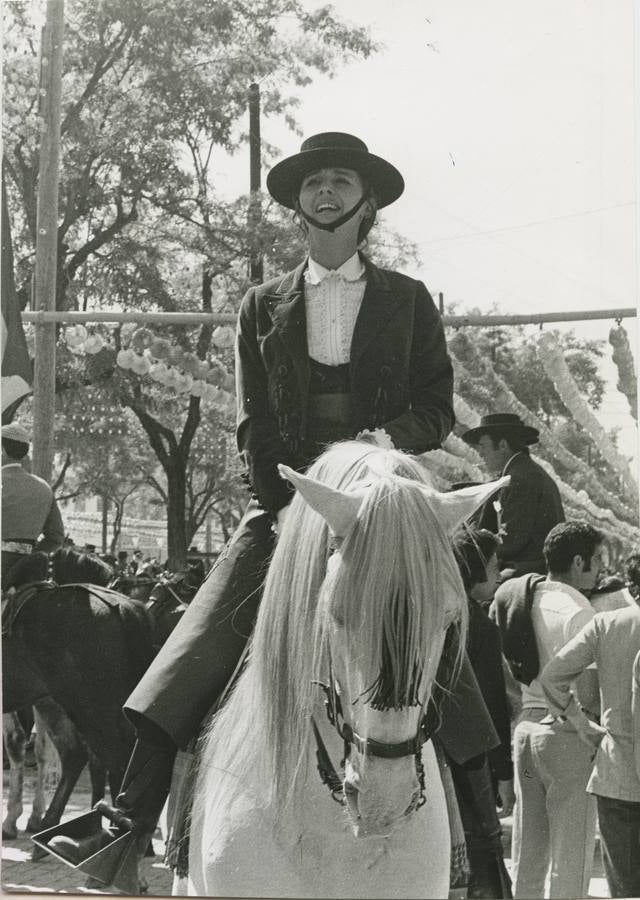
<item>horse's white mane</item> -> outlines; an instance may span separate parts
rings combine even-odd
[[[340,547],[341,560],[324,587],[331,540],[326,522],[296,493],[267,575],[248,664],[226,706],[216,716],[202,752],[207,787],[196,795],[196,802],[228,803],[238,790],[246,790],[247,774],[261,788],[255,804],[268,803],[282,814],[295,795],[298,780],[303,778],[311,715],[322,696],[313,681],[326,680],[326,648],[334,617],[342,622],[346,635],[357,635],[360,658],[367,659],[366,687],[373,686],[384,667],[386,674],[384,690],[387,706],[401,706],[415,697],[417,669],[427,668],[429,691],[438,661],[433,652],[445,624],[445,600],[458,604],[462,631],[466,630],[465,594],[448,537],[429,506],[417,483],[430,486],[429,472],[415,458],[360,442],[346,442],[329,448],[310,469],[308,475],[342,490],[361,480],[372,482],[355,525]],[[233,777],[221,778],[222,771]]]

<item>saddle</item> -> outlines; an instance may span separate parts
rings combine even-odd
[[[30,582],[18,588],[13,587],[8,589],[2,597],[2,636],[11,637],[17,620],[22,610],[29,601],[40,592],[56,590],[61,587],[68,588],[82,588],[90,595],[95,597],[105,603],[112,608],[117,608],[122,595],[117,592],[105,587],[84,583],[75,583],[60,585],[52,581]]]

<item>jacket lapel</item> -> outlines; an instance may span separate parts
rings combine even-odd
[[[309,384],[309,368],[308,347],[306,333],[306,319],[303,284],[303,273],[307,264],[306,260],[296,269],[284,276],[277,288],[272,294],[265,295],[264,300],[275,328],[292,358],[300,382],[303,387]]]
[[[369,343],[386,325],[390,319],[395,313],[401,301],[393,292],[385,273],[369,261],[366,257],[362,256],[366,271],[366,288],[355,326],[352,341],[350,359],[352,369],[356,365]]]

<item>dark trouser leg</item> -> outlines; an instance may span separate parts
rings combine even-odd
[[[634,802],[605,797],[597,795],[597,804],[603,862],[611,897],[640,897],[640,802]]]
[[[496,800],[486,753],[483,753],[461,765],[452,762],[451,767],[466,839],[470,872],[468,898],[508,898],[512,896],[509,878],[504,865],[502,846],[502,827],[496,811]]]
[[[236,532],[173,632],[127,701],[125,711],[136,726],[138,741],[125,776],[117,804],[133,819],[150,825],[157,820],[169,791],[173,763],[177,747],[185,748],[192,737],[196,736],[207,713],[222,695],[241,658],[255,621],[263,582],[274,543],[269,516],[251,504]]]
[[[151,721],[168,735],[177,746],[184,749],[198,730],[204,717],[224,691],[241,657],[253,628],[261,596],[262,586],[274,544],[274,537],[268,515],[251,504],[236,532],[178,624],[125,704],[125,712],[137,727],[141,719]]]
[[[3,592],[12,585],[11,570],[16,563],[25,557],[25,554],[2,550],[1,553],[1,587]]]

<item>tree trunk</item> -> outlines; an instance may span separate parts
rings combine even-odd
[[[187,554],[186,515],[185,497],[186,489],[186,462],[179,454],[174,452],[165,468],[168,500],[167,507],[167,531],[168,563],[170,570],[177,571],[185,566]]]
[[[113,500],[115,507],[115,512],[112,525],[112,535],[110,547],[110,553],[116,555],[118,545],[120,538],[124,513],[124,502]]]

